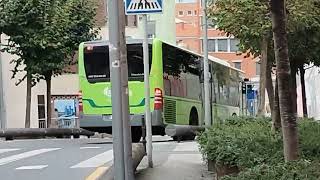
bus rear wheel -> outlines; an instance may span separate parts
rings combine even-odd
[[[196,126],[198,126],[199,125],[199,121],[197,109],[196,109],[194,106],[191,110],[189,117],[189,125]]]
[[[140,127],[132,127],[131,129],[132,141],[133,143],[137,143],[140,142],[142,135],[142,128]]]

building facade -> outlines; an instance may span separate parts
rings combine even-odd
[[[202,18],[201,4],[201,0],[177,0],[176,3],[175,13],[176,19],[176,34],[177,44],[186,48],[197,52],[202,54],[202,33],[203,35],[201,18]],[[239,41],[232,36],[228,36],[223,32],[218,30],[208,21],[209,25],[208,34],[208,48],[209,54],[218,58],[228,61],[230,65],[241,70],[245,72],[245,76],[248,78],[254,78],[260,74],[260,66],[257,59],[255,59],[239,52],[237,45]]]
[[[3,101],[0,97],[0,103],[4,102],[4,106],[0,104],[0,111],[3,111],[4,117],[0,117],[2,122],[5,122],[3,127],[12,128],[21,128],[25,127],[26,97],[26,81],[17,86],[15,84],[18,79],[23,77],[23,74],[19,75],[14,79],[11,79],[12,74],[11,70],[15,67],[9,62],[16,57],[7,53],[0,53],[0,74],[0,82],[2,78],[1,90],[3,90]],[[68,74],[64,74],[60,76],[52,78],[52,100],[51,98],[53,116],[54,118],[58,116],[76,116],[78,111],[78,105],[79,82],[77,72],[77,66],[71,67],[74,73]],[[149,37],[156,37],[172,43],[176,43],[175,34],[175,26],[174,15],[175,11],[174,7],[175,3],[174,1],[166,1],[164,4],[164,14],[149,15],[148,29]],[[44,81],[40,81],[37,85],[32,88],[31,111],[31,128],[45,127],[46,111],[46,84]],[[98,4],[96,20],[97,20],[97,26],[101,28],[100,35],[100,39],[108,40],[107,14],[105,0],[99,0]],[[141,26],[141,22],[138,16],[126,16],[126,36],[129,38],[143,38],[143,30]],[[1,42],[5,44],[7,38],[5,35],[1,35]]]

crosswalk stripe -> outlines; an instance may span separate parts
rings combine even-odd
[[[102,147],[80,147],[80,149],[100,149]]]
[[[47,165],[39,165],[35,166],[24,166],[16,168],[16,170],[40,170],[45,168],[49,166]]]
[[[113,160],[113,150],[110,150],[103,153],[97,155],[87,160],[81,162],[71,167],[72,168],[93,168],[101,166],[104,164]]]
[[[17,151],[21,149],[0,149],[0,154],[13,151]]]
[[[16,161],[26,158],[34,156],[48,152],[58,150],[62,148],[44,148],[46,149],[41,149],[25,152],[20,154],[14,155],[0,159],[0,166],[3,165]]]
[[[151,0],[147,2],[141,2],[140,4],[140,0],[133,0],[135,1],[131,1],[131,3],[127,6],[129,10],[146,10],[148,9],[159,10],[161,9],[161,5],[155,0]]]

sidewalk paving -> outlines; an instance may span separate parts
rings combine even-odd
[[[202,157],[198,149],[198,144],[192,141],[188,142],[183,142],[179,143],[171,141],[172,142],[159,142],[153,144],[153,158],[154,168],[148,168],[148,164],[147,157],[144,158],[137,169],[136,180],[213,180],[214,178],[213,173],[207,171],[207,165],[203,162]]]

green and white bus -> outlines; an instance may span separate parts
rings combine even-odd
[[[204,126],[204,101],[202,56],[190,51],[162,41],[158,39],[149,40],[150,74],[149,73],[150,82],[150,97],[152,117],[153,135],[165,135],[165,129],[169,124],[171,128],[177,127],[200,126]],[[82,98],[80,118],[80,127],[93,131],[111,133],[112,120],[111,87],[110,79],[109,46],[107,41],[82,42],[79,47],[79,73],[81,94]],[[211,77],[210,84],[212,113],[214,116],[215,121],[224,119],[229,116],[239,115],[240,111],[240,87],[242,72],[232,67],[226,62],[210,56],[209,61],[209,66]],[[136,39],[128,39],[127,45],[130,117],[133,140],[135,142],[140,140],[142,133],[142,122],[144,118],[145,105],[144,88],[143,53],[142,40]]]

